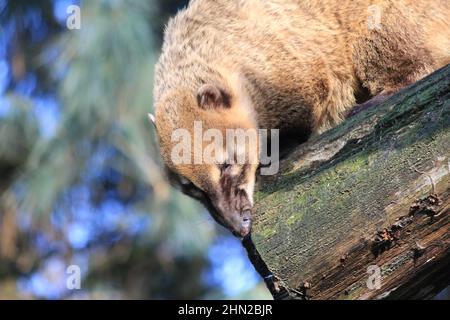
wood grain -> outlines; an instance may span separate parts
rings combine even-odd
[[[275,176],[262,178],[256,197],[255,221],[252,237],[255,247],[267,269],[266,276],[271,273],[274,277],[267,281],[275,297],[282,291],[284,298],[338,299],[417,298],[426,298],[441,287],[450,283],[450,226],[449,222],[450,202],[450,69],[449,65],[369,110],[358,113],[339,126],[296,148],[281,164],[281,171]],[[369,289],[367,283],[370,274],[366,271],[370,265],[379,266],[381,273],[381,289]]]

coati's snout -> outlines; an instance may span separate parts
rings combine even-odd
[[[253,192],[256,166],[248,164],[243,165],[231,164],[223,164],[209,166],[203,165],[196,170],[190,171],[184,171],[184,177],[169,169],[169,177],[172,184],[180,189],[183,193],[200,201],[208,210],[213,218],[220,224],[231,231],[236,237],[243,238],[250,234],[252,225]],[[206,172],[210,172],[210,174],[203,174]],[[194,174],[189,176],[189,172]]]
[[[212,207],[209,210],[214,219],[220,224],[231,231],[236,237],[243,238],[251,233],[252,219],[252,207],[247,197],[245,197],[243,201],[241,196],[237,196],[231,200],[225,200],[225,194],[222,194],[210,199]],[[234,206],[230,206],[231,202],[235,204]]]
[[[222,165],[221,174],[218,185],[214,187],[214,190],[208,191],[206,193],[213,207],[211,213],[216,219],[220,223],[231,231],[235,236],[243,238],[251,232],[252,220],[253,194],[254,176],[249,165],[240,166],[234,165]]]

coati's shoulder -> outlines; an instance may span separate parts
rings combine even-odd
[[[213,18],[212,16],[220,9],[219,2],[214,1],[192,0],[187,7],[179,11],[174,17],[170,18],[165,28],[162,48],[160,57],[155,67],[154,92],[154,102],[159,101],[164,93],[178,87],[184,87],[193,89],[199,86],[201,78],[207,76],[214,76],[211,74],[218,73],[214,69],[208,66],[208,48],[215,45],[211,41],[204,43],[211,35],[210,23]]]

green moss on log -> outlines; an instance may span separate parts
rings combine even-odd
[[[360,241],[367,241],[381,228],[390,225],[400,216],[407,214],[411,203],[416,199],[430,194],[432,189],[444,195],[450,187],[450,67],[448,66],[413,86],[404,90],[375,108],[360,114],[302,146],[283,162],[280,174],[268,183],[263,183],[256,195],[256,219],[252,237],[263,259],[278,278],[282,279],[287,287],[297,290],[303,281],[318,278],[317,273],[337,265],[340,257]],[[331,157],[310,161],[306,159],[316,159],[310,154],[315,148],[336,148]],[[356,287],[357,293],[349,298],[356,298],[366,291]],[[342,294],[330,293],[330,297],[343,298]],[[434,177],[433,183],[426,178],[430,176]]]

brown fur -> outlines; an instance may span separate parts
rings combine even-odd
[[[202,120],[209,127],[223,130],[230,127],[279,128],[282,136],[293,136],[302,142],[314,133],[323,131],[339,123],[359,99],[368,99],[379,94],[391,93],[418,80],[436,69],[450,62],[450,2],[445,0],[259,0],[193,0],[185,10],[179,12],[169,23],[166,30],[161,57],[156,67],[154,95],[156,110],[156,122],[163,158],[170,169],[193,182],[197,187],[206,192],[221,179],[216,167],[199,165],[173,166],[170,161],[171,133],[176,127],[191,128],[194,120]],[[196,96],[202,84],[213,84],[229,94],[231,107],[208,110],[199,108]],[[368,8],[374,4],[381,10],[381,28],[370,29],[368,25],[369,13]],[[253,166],[250,175],[256,170]]]

